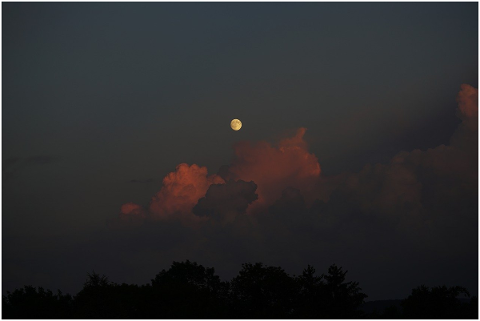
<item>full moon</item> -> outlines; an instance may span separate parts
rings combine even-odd
[[[233,119],[230,124],[231,128],[235,131],[236,131],[240,130],[242,126],[242,122],[238,119]]]

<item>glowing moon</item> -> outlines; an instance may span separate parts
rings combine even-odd
[[[230,124],[231,128],[235,131],[236,131],[240,130],[242,126],[242,122],[238,119],[233,119]]]

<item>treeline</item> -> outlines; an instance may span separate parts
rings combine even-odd
[[[298,276],[290,276],[280,267],[266,266],[260,263],[252,264],[243,264],[240,273],[229,282],[220,281],[213,268],[206,268],[188,260],[184,262],[174,262],[169,270],[163,270],[147,285],[116,284],[95,273],[89,274],[82,290],[73,297],[68,294],[26,286],[2,297],[2,318],[7,319],[19,318],[24,319],[36,318],[63,319],[74,318],[93,319],[183,318],[224,318],[293,318],[297,319],[310,318],[340,318],[344,319],[363,318],[477,318],[477,300],[475,296],[468,302],[462,302],[456,298],[462,294],[469,296],[465,288],[457,287],[435,287],[431,289],[423,286],[414,289],[409,297],[401,302],[401,308],[391,307],[379,312],[364,313],[361,308],[367,295],[363,293],[357,282],[345,281],[346,272],[335,265],[330,266],[326,274],[318,275],[313,267],[309,266]]]

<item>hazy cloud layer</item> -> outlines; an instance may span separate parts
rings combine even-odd
[[[14,177],[25,168],[29,166],[41,165],[45,165],[60,161],[60,156],[46,155],[35,155],[24,158],[18,157],[13,157],[6,159],[2,160],[2,167],[3,179],[6,180],[10,179]]]

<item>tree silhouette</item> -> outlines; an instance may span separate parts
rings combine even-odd
[[[359,287],[357,282],[345,282],[345,276],[348,271],[343,272],[342,269],[334,265],[330,266],[327,275],[315,276],[315,270],[312,266],[308,265],[301,275],[296,278],[300,288],[298,296],[296,312],[296,317],[301,318],[353,318],[361,316],[358,309],[363,302],[367,295],[361,292],[361,288]]]
[[[101,276],[93,271],[91,274],[87,272],[87,278],[82,289],[75,297],[75,313],[82,318],[108,318],[111,314],[112,307],[111,296],[111,288],[114,285],[109,282],[107,277],[103,275]]]
[[[278,267],[265,266],[261,263],[252,264],[247,263],[242,265],[242,269],[237,276],[231,282],[232,294],[235,304],[233,308],[235,317],[246,318],[282,318],[289,317],[293,312],[296,289],[296,283],[282,268]]]
[[[357,282],[346,282],[346,271],[335,265],[330,266],[327,274],[317,275],[315,269],[310,265],[298,276],[290,276],[280,267],[266,266],[261,263],[245,263],[236,277],[229,282],[222,282],[213,268],[206,268],[196,263],[188,261],[182,262],[174,262],[168,270],[161,270],[149,284],[143,285],[117,284],[109,281],[107,277],[94,272],[88,274],[82,290],[73,298],[60,292],[53,294],[50,290],[26,286],[2,297],[3,312],[2,318],[8,319],[15,318],[29,319],[34,318],[65,319],[69,318],[94,319],[183,318],[294,318],[298,319],[319,318],[424,318],[478,318],[478,303],[476,297],[472,297],[469,303],[458,300],[459,295],[470,296],[465,288],[456,286],[448,288],[444,286],[430,288],[423,286],[413,289],[411,295],[399,304],[389,301],[390,307],[379,301],[383,307],[379,313],[375,309],[367,315],[361,312],[360,307],[367,295],[362,292]]]
[[[152,297],[157,308],[150,309],[157,315],[167,318],[215,318],[224,316],[226,312],[226,300],[228,293],[228,285],[220,280],[219,276],[215,275],[214,268],[207,268],[187,260],[186,262],[174,262],[168,271],[162,270],[152,281]]]
[[[364,301],[367,295],[361,292],[358,282],[345,282],[345,276],[348,271],[342,271],[342,268],[334,264],[328,268],[328,274],[323,277],[326,281],[325,288],[326,288],[324,300],[326,301],[325,308],[326,317],[331,318],[351,318],[359,316],[358,308]]]
[[[57,294],[53,294],[51,290],[45,290],[41,287],[37,288],[30,286],[24,286],[23,288],[17,289],[11,293],[7,291],[7,295],[2,297],[2,303],[3,311],[2,318],[21,318],[25,319],[34,318],[67,318],[71,315],[72,307],[72,299],[70,295],[63,295],[61,291],[58,291]]]
[[[311,318],[320,317],[322,314],[322,302],[323,297],[322,293],[324,289],[324,284],[322,281],[322,276],[315,276],[315,270],[312,266],[308,265],[306,269],[304,269],[301,275],[296,278],[296,281],[298,285],[298,294],[295,306],[295,318]]]
[[[142,292],[137,285],[133,285],[123,284],[119,285],[109,281],[107,277],[94,272],[91,274],[87,274],[87,279],[82,290],[75,296],[74,309],[74,317],[83,318],[112,318],[116,319],[125,318],[134,318],[143,313],[139,308],[141,304]]]
[[[457,299],[462,294],[470,298],[469,292],[465,288],[458,286],[450,287],[442,286],[429,288],[424,285],[422,285],[414,289],[413,288],[411,295],[402,301],[402,305],[405,318],[477,318],[476,304],[477,300],[471,300],[470,304],[466,304]]]

